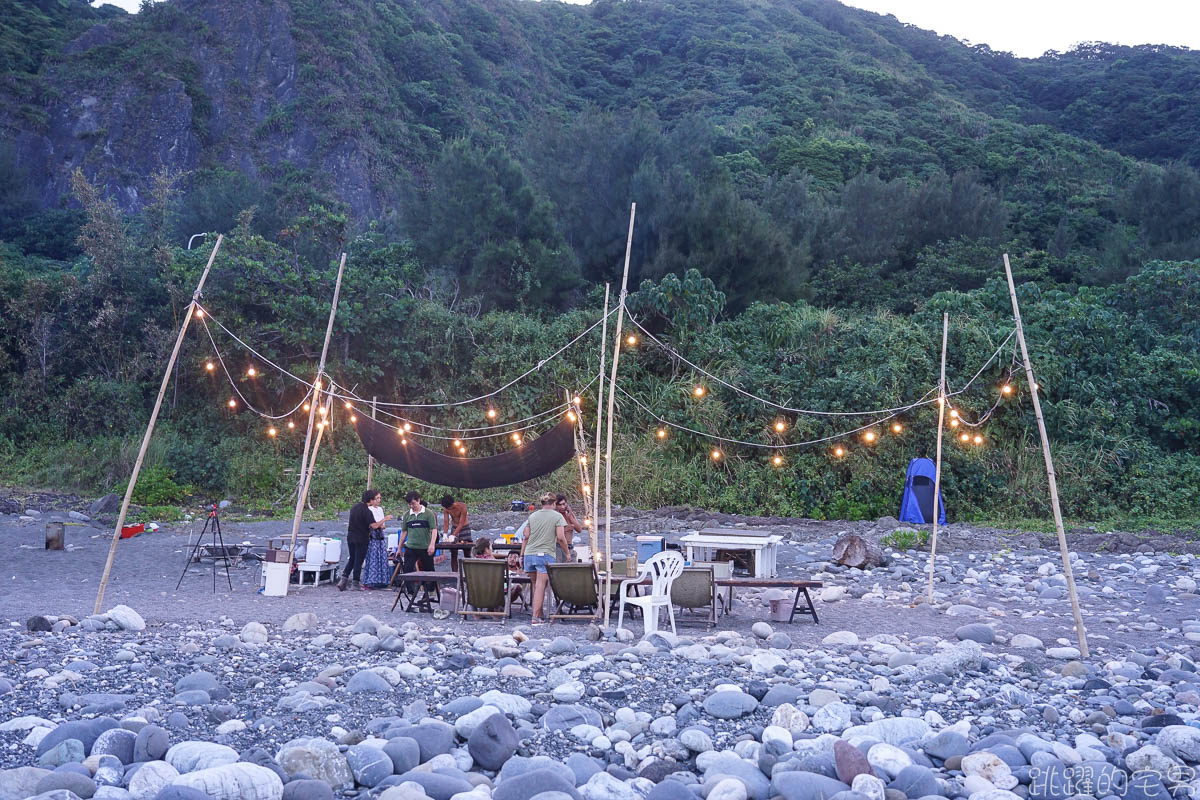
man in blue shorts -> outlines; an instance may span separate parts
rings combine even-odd
[[[555,510],[556,494],[546,493],[540,497],[541,509],[530,515],[526,534],[522,543],[523,570],[533,578],[532,614],[532,625],[544,624],[543,606],[548,577],[547,565],[556,562],[556,548],[562,548],[565,552],[569,547],[565,535],[566,521],[562,514]]]

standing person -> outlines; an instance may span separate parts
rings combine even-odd
[[[389,582],[390,574],[388,563],[385,528],[387,522],[394,520],[394,515],[385,515],[381,505],[381,495],[376,490],[374,500],[368,506],[374,517],[374,523],[371,527],[362,574],[361,588],[368,589],[385,588]]]
[[[431,571],[435,569],[433,555],[436,549],[436,537],[438,525],[436,516],[422,504],[419,492],[410,490],[406,496],[409,508],[401,518],[401,529],[399,541],[403,572],[414,572],[418,566],[421,571]],[[435,590],[435,584],[428,582],[424,584],[424,604],[430,602],[430,593]],[[415,587],[410,590],[415,595]]]
[[[384,522],[377,522],[372,507],[379,508],[382,496],[378,490],[369,489],[362,492],[361,501],[352,507],[347,528],[347,540],[348,561],[342,578],[337,585],[340,591],[344,591],[353,579],[354,587],[359,589],[363,564],[366,557],[372,529],[382,528]]]
[[[574,563],[576,556],[573,544],[574,533],[582,534],[583,528],[570,507],[566,495],[559,493],[556,497],[555,510],[562,514],[566,522],[565,536],[568,550],[564,551],[560,548],[557,553],[559,563]]]
[[[554,507],[556,496],[552,493],[546,493],[540,497],[541,509],[529,516],[527,533],[523,540],[521,551],[524,571],[531,574],[533,580],[532,607],[532,625],[544,624],[543,607],[546,587],[548,582],[548,564],[554,563],[556,546],[567,549],[565,536],[566,520]]]
[[[469,523],[467,506],[464,502],[458,501],[451,495],[447,494],[441,498],[440,503],[444,510],[444,528],[443,533],[444,537],[457,542],[470,542],[472,538],[472,530]]]

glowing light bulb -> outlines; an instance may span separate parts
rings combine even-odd
[[[960,423],[958,419],[957,418],[950,420],[950,426],[953,427],[958,427]]]
[[[634,335],[629,335],[626,340],[627,344],[632,347],[637,345],[638,341],[637,337]]]
[[[318,407],[318,413],[323,416],[327,414],[327,408],[323,405]]]
[[[587,458],[585,455],[581,455],[580,457],[579,455],[579,463],[586,466],[587,462]]]
[[[326,424],[326,420],[320,420],[318,423],[318,428],[324,428]]]
[[[945,404],[945,399],[943,396],[939,396],[938,401],[939,406],[941,406]]]
[[[693,395],[698,398],[702,398],[706,393],[706,388],[698,384],[693,390]]]
[[[497,415],[496,409],[489,408],[486,413],[487,419],[495,419]]]
[[[845,451],[843,447],[839,446],[834,449],[833,453],[834,453],[835,457],[841,458],[845,455]]]
[[[205,366],[206,370],[211,372],[215,370],[215,365],[212,361],[208,361]]]
[[[303,404],[303,410],[307,412],[308,411],[310,411],[310,404],[306,402],[306,403]]]
[[[1013,387],[1009,384],[1005,384],[1002,388],[1002,393],[1006,395],[1011,395],[1013,391]]]
[[[405,432],[408,432],[412,430],[411,425],[409,422],[405,422],[402,427]]]
[[[1033,385],[1033,387],[1036,391],[1040,391],[1040,384],[1035,382]]]
[[[228,406],[231,408],[235,408],[237,404],[236,400],[232,398],[228,400]]]
[[[249,367],[247,370],[247,377],[254,377],[258,374],[254,367]]]
[[[950,412],[950,416],[953,418],[958,418],[959,416],[959,412],[955,409],[951,409]]]
[[[294,429],[295,425],[294,421],[289,420],[286,426],[290,429]]]
[[[352,408],[352,404],[349,400],[344,403],[345,408],[349,410],[350,409]]]
[[[783,465],[783,459],[781,455],[777,454],[772,458],[772,463],[777,467]]]
[[[514,442],[520,443],[521,439],[521,437],[520,433],[513,433],[512,438]]]
[[[577,420],[577,415],[573,412],[568,412],[567,416],[569,420],[569,421],[574,422]]]
[[[584,520],[583,524],[585,528],[590,528],[592,524],[592,521],[590,517],[589,517]]]
[[[869,444],[874,443],[877,437],[875,431],[869,430],[864,433],[864,440]]]
[[[774,428],[777,433],[781,433],[786,430],[786,426],[785,421],[779,420],[774,423]]]
[[[460,448],[461,450],[462,445],[462,441],[459,439],[455,439],[454,441],[453,439],[453,444],[456,448]]]
[[[268,436],[273,437],[277,436],[277,431],[275,427],[270,427],[267,431]]]
[[[903,428],[902,424],[898,423],[894,423],[891,427],[893,433],[898,434],[902,432]]]
[[[719,461],[723,455],[719,449],[713,449],[710,455],[713,461]]]
[[[314,388],[318,390],[321,389],[322,385],[322,381],[319,379],[317,379],[314,384]]]
[[[980,434],[976,434],[973,439],[974,445],[981,445],[983,442],[983,438]]]
[[[590,494],[591,490],[591,488],[590,484],[584,484],[582,487],[583,492],[586,494]]]
[[[201,319],[204,317],[204,312],[202,308],[196,307],[194,310],[194,314],[196,318]]]
[[[965,443],[970,441],[970,434],[965,432],[960,435],[960,440]]]
[[[467,451],[465,447],[460,447],[459,449],[460,455],[465,455]]]
[[[581,405],[581,400],[580,396],[577,395],[573,397],[573,404],[577,407]]]
[[[659,428],[656,433],[657,438],[661,439],[665,439],[667,436],[667,430],[664,428]]]
[[[350,418],[350,422],[354,423],[357,421],[357,417],[355,415],[351,415]]]

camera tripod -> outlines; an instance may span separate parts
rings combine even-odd
[[[205,534],[209,533],[212,540],[211,551],[213,555],[213,591],[216,592],[218,560],[224,560],[226,576],[231,591],[232,583],[229,568],[229,553],[223,542],[218,509],[227,505],[229,501],[223,501],[219,506],[217,503],[211,504],[205,524],[194,546],[189,554],[176,588],[178,590],[192,563],[202,560],[198,554],[204,542]]]

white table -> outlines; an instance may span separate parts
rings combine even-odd
[[[754,578],[777,578],[777,557],[779,544],[784,536],[768,531],[757,531],[734,528],[730,529],[714,528],[680,536],[680,542],[685,545],[687,561],[717,561],[717,550],[749,552],[752,557]]]

